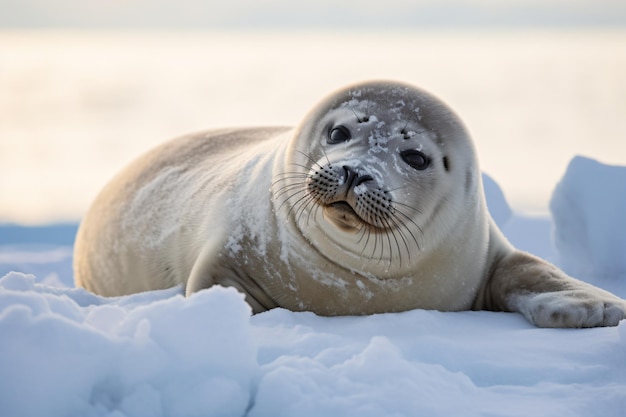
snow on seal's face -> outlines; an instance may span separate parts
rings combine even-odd
[[[422,251],[432,249],[442,240],[460,216],[467,216],[480,205],[475,196],[479,182],[477,164],[469,137],[455,115],[437,99],[415,88],[396,84],[370,83],[335,93],[311,112],[299,129],[285,180],[291,184],[284,191],[291,214],[302,234],[322,252],[330,256],[339,249],[360,259],[367,258],[381,264],[410,265]]]

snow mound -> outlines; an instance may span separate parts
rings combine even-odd
[[[487,203],[488,209],[495,223],[502,229],[504,226],[510,219],[512,215],[512,211],[501,188],[494,179],[485,173],[483,173],[482,178],[483,186]]]
[[[506,237],[517,249],[531,253],[544,259],[550,262],[556,263],[557,258],[551,236],[552,223],[550,218],[545,217],[528,216],[518,213],[514,213],[507,201],[505,194],[497,182],[487,174],[483,172],[482,177],[487,206],[491,216],[496,224]]]
[[[525,416],[584,415],[621,416],[626,398],[626,321],[618,327],[580,330],[537,329],[517,314],[481,312],[447,313],[421,310],[361,317],[323,317],[277,309],[250,318],[250,310],[236,290],[214,287],[184,299],[179,288],[107,299],[78,289],[57,288],[35,283],[34,277],[12,272],[0,280],[0,416],[46,416],[69,415],[92,416],[379,416],[383,415],[424,416]]]
[[[622,402],[626,399],[626,366],[621,359],[626,339],[619,340],[618,329],[593,329],[589,332],[571,332],[533,328],[518,314],[479,312],[446,313],[421,310],[363,317],[318,317],[310,313],[293,313],[283,310],[273,310],[252,318],[258,343],[262,374],[250,416],[447,416],[504,416],[619,415]]]
[[[101,416],[167,416],[209,415],[241,416],[249,406],[252,380],[257,371],[256,348],[251,338],[250,309],[236,290],[217,287],[185,299],[177,289],[110,299],[95,296],[79,289],[59,289],[36,284],[33,276],[12,273],[0,279],[0,416],[58,416],[62,415]]]
[[[583,277],[594,282],[598,279],[614,278],[626,276],[626,167],[606,165],[588,158],[578,156],[571,160],[564,176],[557,185],[550,202],[550,208],[553,216],[555,229],[554,236],[559,255],[559,264],[566,272]]]

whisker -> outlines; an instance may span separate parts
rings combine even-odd
[[[308,212],[307,220],[306,221],[306,225],[309,226],[311,217],[313,215],[317,215],[317,210],[319,210],[320,206],[320,205],[315,203],[314,199],[311,197],[310,201],[307,204],[307,206],[311,204],[313,205],[313,209],[309,209]],[[306,207],[302,209],[305,211]]]
[[[300,226],[300,223],[301,217],[306,210],[306,208],[310,202],[311,201],[310,196],[304,196],[303,198],[299,199],[297,203],[298,207],[294,212],[294,219],[296,224]]]
[[[309,175],[307,173],[292,171],[285,171],[287,172],[283,172],[276,174],[278,178],[272,182],[272,184],[292,178],[305,178]]]
[[[393,233],[389,233],[390,230],[392,230],[389,226],[385,219],[379,219],[378,221],[385,225],[387,229],[386,228],[386,233],[384,233],[387,239],[388,248],[389,254],[389,264],[391,264],[392,257],[393,251],[393,247],[391,237],[393,236],[395,240],[395,236]],[[396,241],[396,245],[398,245],[397,239]],[[398,248],[399,250],[399,245]],[[382,253],[381,256],[382,258]]]
[[[332,168],[332,163],[331,163],[325,150],[323,147],[320,147],[320,149],[323,155],[327,162],[328,167],[331,168]],[[323,168],[323,166],[322,166],[316,162],[316,164],[319,166],[317,167]]]
[[[410,184],[404,184],[406,185],[402,185],[396,188],[391,188],[384,191],[385,194],[392,192],[394,192],[400,190],[406,189],[411,187]]]
[[[289,184],[284,186],[283,186],[276,190],[274,194],[275,197],[279,197],[291,191],[293,191],[297,189],[301,189],[299,190],[303,192],[307,191],[302,186],[302,184]]]
[[[410,265],[411,261],[411,252],[409,248],[408,243],[402,231],[403,230],[399,228],[395,228],[393,233],[395,234],[397,231],[397,233],[403,241],[406,252],[408,265]]]
[[[300,154],[306,158],[311,162],[316,163],[316,161],[307,153],[297,149],[295,149],[295,153],[296,152]]]
[[[357,245],[359,245],[366,234],[366,231],[370,231],[370,227],[367,227],[367,224],[363,224],[359,232],[361,235],[357,242]],[[369,241],[369,237],[370,233],[367,233],[367,238],[364,244],[362,252],[363,252]]]
[[[291,207],[287,213],[288,216],[291,212],[300,201],[307,196],[306,191],[307,190],[298,190],[287,197],[279,206],[277,210],[278,211],[280,211],[285,204],[291,200],[291,199],[300,194],[304,194],[304,196],[300,197],[293,203]]]
[[[398,250],[398,258],[400,266],[402,265],[402,252],[395,230],[396,230],[396,226],[395,222],[393,222],[393,218],[384,216],[381,220],[387,227],[387,234],[389,237],[390,231],[395,243],[396,247]],[[391,238],[388,237],[389,243],[390,253],[390,264],[391,262],[392,256],[391,246],[392,248],[391,242]],[[389,223],[394,223],[394,227]],[[406,241],[405,244],[406,246]]]
[[[369,226],[368,229],[368,242],[370,237],[373,234],[374,238],[371,252],[369,256],[369,259],[374,259],[375,254],[377,246],[378,238],[377,233],[373,233],[372,234],[372,230]]]
[[[384,251],[384,241],[383,241],[380,233],[376,233],[374,234],[375,238],[375,247],[380,246],[380,255],[378,258],[378,262],[376,263],[380,264],[382,262]],[[373,250],[372,257],[374,257],[375,253]],[[378,244],[379,238],[380,240],[380,245]]]
[[[304,196],[298,199],[298,200],[294,205],[298,205],[298,209],[294,213],[294,217],[297,225],[299,224],[303,214],[307,211],[308,207],[312,205],[316,207],[315,197],[306,191]],[[312,210],[308,210],[309,213],[307,217],[307,225],[309,224],[309,220]]]
[[[406,208],[413,212],[417,214],[423,214],[421,210],[417,208],[400,202],[394,201],[393,204],[399,206]]]
[[[359,123],[363,123],[363,121],[358,115],[352,106],[348,103],[346,103],[355,116],[358,122]]]
[[[313,159],[309,154],[296,149],[295,151],[299,153],[309,160],[313,165],[313,166],[317,166],[319,168],[323,168],[323,166]],[[321,150],[329,165],[331,165],[327,155],[326,154],[323,148],[321,148]],[[297,164],[295,163],[291,163],[294,165],[302,167],[308,170],[309,170],[309,167],[302,165]]]
[[[411,231],[407,224],[403,221],[399,220],[401,219],[394,213],[398,213],[400,214],[407,220],[417,228],[423,237],[424,233],[420,226],[415,223],[411,218],[400,210],[396,209],[395,209],[393,214],[404,227],[415,242],[419,251],[420,245],[416,237]]]
[[[361,251],[361,254],[364,254],[366,249],[369,245],[370,239],[373,233],[371,227],[369,227],[365,226],[364,228],[363,226],[364,233],[367,237],[366,236],[366,241]],[[371,259],[373,255],[370,255],[370,257]]]
[[[407,127],[410,122],[410,120],[412,119],[408,118],[400,133],[402,134],[406,134],[407,133],[406,130]]]
[[[324,168],[320,165],[316,163],[314,165],[310,166],[302,164],[296,163],[297,162],[293,162],[289,164],[289,166],[303,169],[303,171],[298,173],[306,174],[307,173],[314,167],[317,169],[321,169]]]
[[[315,210],[319,206],[315,204],[313,200],[309,198],[301,203],[298,210],[294,215],[295,223],[301,226],[303,217],[306,212],[306,225],[308,226],[310,222],[310,217]]]
[[[286,186],[293,186],[291,185],[304,186],[308,177],[305,175],[302,176],[292,176],[280,178],[271,183],[271,186],[275,186],[280,184],[281,182],[286,184],[280,185],[281,187]],[[291,182],[287,182],[291,180],[294,180]]]
[[[419,251],[419,244],[417,240],[411,231],[404,222],[403,222],[396,216],[392,212],[390,220],[394,225],[394,234],[396,230],[404,244],[409,262],[411,258],[411,252],[409,246],[408,238],[405,233],[407,233],[412,237],[416,244]]]
[[[292,182],[294,183],[289,183],[284,186],[294,185],[298,185],[302,186],[307,178],[308,176],[304,175],[300,175],[296,176],[294,175],[286,177],[280,178],[279,178],[271,183],[271,186],[274,186],[282,182],[285,182],[291,180],[296,180]]]
[[[386,247],[385,243],[388,243],[389,247],[389,249],[391,248],[391,244],[390,240],[389,235],[388,233],[377,233],[380,237],[381,241],[381,247],[380,254],[378,262],[378,264],[382,263],[385,258],[385,247]],[[386,236],[388,242],[384,241]]]

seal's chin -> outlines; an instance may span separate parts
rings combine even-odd
[[[344,201],[340,201],[323,206],[324,217],[330,221],[342,230],[354,232],[358,231],[366,223],[361,218],[354,210],[351,205]]]

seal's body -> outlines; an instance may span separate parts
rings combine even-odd
[[[326,315],[348,315],[403,311],[418,308],[452,311],[475,309],[518,311],[539,326],[578,327],[613,325],[626,316],[626,303],[611,294],[573,279],[548,263],[513,248],[502,235],[487,211],[478,164],[470,137],[457,116],[437,99],[418,89],[397,83],[379,82],[353,86],[333,94],[312,110],[297,128],[265,128],[212,131],[172,140],[143,156],[116,177],[102,192],[82,222],[76,242],[75,263],[76,284],[97,293],[111,296],[183,285],[187,294],[215,285],[233,286],[243,292],[254,313],[277,307]]]

